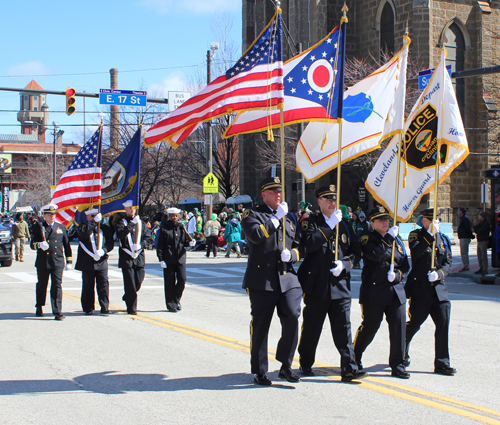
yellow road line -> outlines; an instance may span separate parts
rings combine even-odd
[[[400,384],[391,382],[384,379],[372,376],[368,376],[362,380],[356,382],[356,384],[366,389],[370,389],[383,394],[392,396],[454,414],[488,424],[500,425],[499,420],[464,409],[471,409],[483,413],[500,417],[500,411],[481,406]],[[240,351],[249,353],[250,343],[225,336],[144,313],[139,312],[136,316],[131,316],[134,320],[138,320],[170,330],[182,333],[200,339]],[[64,296],[80,303],[80,297],[75,294],[65,291]],[[324,369],[339,369],[325,363],[316,362],[314,366]],[[118,310],[119,314],[127,315],[119,306],[109,305],[114,310]],[[274,361],[275,351],[269,350],[269,359]],[[298,358],[294,357],[293,366],[299,367]],[[460,407],[449,406],[449,404],[455,405]],[[340,376],[337,377],[336,381],[340,380]],[[97,302],[95,308],[99,308]]]

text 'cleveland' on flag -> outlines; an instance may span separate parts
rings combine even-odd
[[[287,61],[284,65],[284,125],[307,121],[316,121],[331,122],[338,117],[339,93],[343,92],[344,52],[345,23],[334,29],[323,39],[315,45]],[[241,111],[225,131],[224,137],[229,137],[239,134],[261,131],[280,126],[280,112],[275,110]]]
[[[443,48],[440,61],[427,86],[414,106],[405,124],[401,149],[400,179],[397,217],[398,221],[406,222],[420,202],[423,195],[429,193],[434,186],[436,161],[439,157],[439,184],[469,155],[468,144],[458,104],[450,76],[445,68],[446,53]],[[395,187],[398,156],[398,137],[394,137],[377,161],[365,184],[374,198],[394,214]],[[438,142],[440,145],[438,153]]]
[[[405,36],[405,44],[401,51],[380,68],[344,92],[344,97],[342,121],[342,163],[379,148],[380,142],[389,136],[402,132],[404,120],[404,112],[406,81],[406,73],[408,50],[411,40]],[[296,151],[296,160],[297,168],[309,182],[318,178],[337,167],[338,153],[339,123],[310,123],[301,136]]]
[[[102,157],[101,153],[102,125],[85,144],[80,150],[58,183],[52,198],[51,203],[58,205],[58,211],[56,214],[56,220],[67,227],[72,221],[77,208],[84,208],[99,203],[101,196],[101,185]]]
[[[276,12],[272,20],[249,48],[232,68],[209,84],[204,89],[177,108],[167,117],[151,127],[145,134],[144,141],[146,147],[152,146],[162,141],[166,141],[176,149],[194,130],[201,123],[226,114],[242,110],[268,108],[276,108],[282,105],[284,100],[283,89],[282,32],[281,12]]]

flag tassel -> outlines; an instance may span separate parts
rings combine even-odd
[[[323,151],[327,142],[328,134],[329,133],[326,133],[321,145],[321,149],[319,150]]]
[[[267,131],[267,140],[271,142],[274,142],[275,141],[274,136],[274,134],[271,128],[268,128]]]

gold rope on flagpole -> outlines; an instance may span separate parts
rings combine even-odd
[[[437,139],[436,161],[435,170],[435,178],[433,212],[433,219],[431,225],[431,232],[434,232],[434,223],[436,219],[437,215],[437,201],[438,195],[439,173],[439,166],[441,162],[441,146],[443,126],[441,120],[443,119],[444,111],[444,83],[441,89],[441,113],[438,117],[439,135]],[[431,270],[435,269],[435,259],[436,239],[435,235],[432,249]],[[445,61],[446,54],[446,50],[444,47],[441,52],[441,62]],[[446,63],[442,63],[443,73],[443,84],[445,80]]]
[[[268,101],[266,121],[267,127],[267,140],[273,142],[275,141],[274,136],[272,125],[272,116],[271,107],[272,109],[271,100],[271,96],[268,96],[267,102]],[[271,53],[268,58],[268,66],[273,60],[274,56],[275,42],[271,42],[272,46]],[[274,27],[271,39],[275,41],[277,29],[277,21],[274,22]],[[276,16],[282,13],[279,0],[276,5]],[[268,69],[268,81],[272,75],[272,69],[270,72]],[[273,85],[268,85],[268,95],[271,90],[271,86]]]

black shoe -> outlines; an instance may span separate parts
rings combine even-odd
[[[177,304],[177,310],[180,311],[182,310],[182,307],[179,301]]]
[[[312,369],[313,368],[304,367],[300,367],[300,371],[303,376],[315,376],[315,374]]]
[[[279,372],[278,377],[281,379],[285,379],[290,382],[299,382],[300,378],[292,371],[290,367],[282,367]]]
[[[178,309],[173,307],[167,307],[168,311],[173,313],[177,313],[178,311]]]
[[[263,373],[265,374],[255,374],[254,377],[254,383],[259,385],[268,386],[272,384],[272,382],[267,376],[267,374]]]
[[[37,307],[36,309],[36,313],[35,313],[37,317],[43,317],[43,312],[42,307]]]
[[[57,314],[59,315],[55,315],[55,320],[61,321],[65,319],[67,317],[61,314]]]
[[[396,377],[402,379],[409,379],[410,377],[410,373],[406,372],[407,371],[393,370],[391,374],[391,376]]]
[[[440,374],[442,375],[453,376],[457,371],[456,369],[448,366],[442,366],[444,367],[435,368],[434,373]]]
[[[410,365],[411,361],[409,355],[407,355],[404,359],[402,363],[405,367],[411,366]]]
[[[127,314],[132,315],[137,315],[137,312],[135,311],[127,311]]]
[[[104,315],[108,315],[113,314],[113,312],[109,310],[102,310],[101,309],[100,314]]]
[[[480,269],[479,269],[473,273],[477,274],[482,274],[483,270],[482,272],[482,268]]]
[[[93,311],[87,311],[86,310],[85,315],[93,315]]]
[[[458,271],[460,272],[464,272],[469,271],[469,267],[463,267],[463,268]]]
[[[367,373],[362,371],[358,371],[347,373],[346,375],[342,376],[341,381],[344,382],[351,382],[352,380],[356,380],[361,379],[367,376]]]
[[[356,363],[358,367],[358,371],[362,371],[363,369],[363,365],[361,359],[357,360],[355,360]]]

